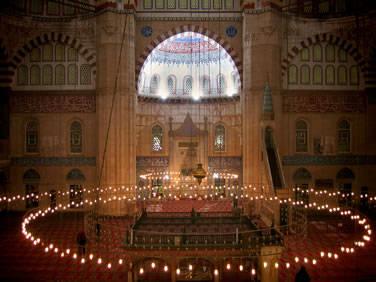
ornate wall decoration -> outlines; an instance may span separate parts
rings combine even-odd
[[[152,36],[153,30],[151,26],[143,26],[141,30],[141,35],[142,33],[143,37],[147,38]]]
[[[140,168],[157,167],[168,167],[169,165],[169,161],[168,157],[137,157],[136,160],[136,164],[137,170],[142,169]]]
[[[304,166],[311,165],[356,165],[375,164],[376,156],[355,155],[331,156],[316,155],[312,156],[304,156],[299,155],[295,156],[283,156],[283,165],[294,165],[292,166],[300,165]]]
[[[93,94],[93,96],[12,96],[11,99],[10,108],[12,113],[51,113],[74,112],[86,112],[84,113],[96,112],[96,98]]]
[[[312,179],[312,177],[310,173],[307,169],[303,168],[300,168],[296,170],[293,176],[293,179],[296,180],[308,180]]]
[[[226,28],[226,33],[228,37],[233,38],[237,35],[238,31],[236,27],[231,25]]]
[[[40,180],[40,176],[38,172],[33,169],[30,169],[26,171],[23,176],[23,180],[38,180],[38,181]]]
[[[19,158],[11,158],[11,165],[14,166],[96,166],[96,157],[21,157]]]
[[[77,168],[73,168],[75,169],[70,170],[66,177],[67,181],[85,181],[85,177],[81,171],[81,170]]]
[[[107,35],[111,37],[113,34],[117,32],[118,28],[118,27],[113,24],[110,20],[107,20],[102,28],[105,32]]]
[[[208,165],[209,169],[227,169],[225,168],[241,169],[242,167],[242,157],[209,157],[208,160]]]
[[[283,112],[345,112],[366,112],[366,101],[365,97],[351,96],[308,96],[290,95],[286,95],[282,97],[282,108]]]

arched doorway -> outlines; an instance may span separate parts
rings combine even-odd
[[[340,193],[339,204],[343,205],[352,206],[352,185],[355,178],[355,175],[351,169],[347,168],[343,168],[337,173],[336,177],[337,185],[338,185],[338,189]]]
[[[35,170],[33,169],[29,169],[24,173],[23,178],[23,182],[25,186],[25,196],[26,200],[25,201],[26,209],[38,207],[39,205],[39,191],[40,177],[39,173]]]
[[[312,178],[311,173],[306,169],[302,167],[296,170],[293,176],[293,179],[295,187],[295,200],[307,204],[309,203],[309,196],[308,191],[310,183],[311,185]]]
[[[69,186],[70,196],[69,200],[70,208],[83,208],[83,185],[86,179],[80,169],[76,168],[75,168],[71,170],[70,170],[66,177],[66,180]]]

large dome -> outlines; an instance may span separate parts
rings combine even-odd
[[[193,98],[197,99],[202,96],[231,96],[238,93],[240,86],[240,79],[238,71],[230,55],[218,43],[204,35],[192,32],[187,32],[178,34],[167,39],[157,46],[148,56],[141,71],[138,84],[139,94],[146,95],[159,96],[163,98],[179,96],[183,98]]]

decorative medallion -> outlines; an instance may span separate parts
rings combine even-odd
[[[226,30],[226,33],[228,37],[233,38],[237,35],[238,31],[236,27],[231,25],[232,26],[228,26]]]
[[[141,30],[141,34],[146,38],[151,37],[153,31],[151,26],[144,26]]]

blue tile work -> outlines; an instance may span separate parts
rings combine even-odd
[[[238,31],[237,28],[231,25],[227,27],[226,32],[227,36],[231,38],[233,38],[237,35]]]
[[[141,30],[141,34],[146,38],[151,37],[153,32],[153,30],[151,26],[143,26]]]
[[[96,157],[21,157],[17,158],[11,158],[11,165],[14,166],[96,166]]]
[[[367,164],[374,165],[376,164],[376,156],[357,155],[353,155],[321,156],[323,155],[315,156],[303,156],[297,155],[299,156],[283,156],[283,165],[294,165],[292,166],[299,165],[356,165],[358,164],[363,165]]]
[[[136,165],[137,169],[143,168],[160,167],[168,167],[169,165],[169,161],[168,157],[137,157],[136,160]]]

